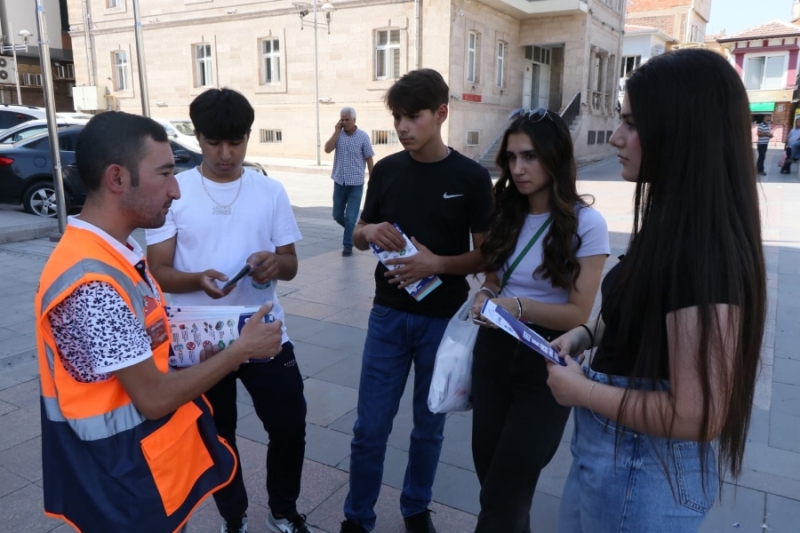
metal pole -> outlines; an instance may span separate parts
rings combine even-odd
[[[49,41],[46,22],[46,13],[41,0],[36,0],[37,18],[37,26],[39,38],[39,46],[45,104],[46,110],[50,150],[53,166],[54,187],[55,189],[59,229],[62,235],[66,228],[66,210],[65,199],[58,133],[56,121],[56,114],[53,87],[52,71],[50,61]]]
[[[315,99],[316,121],[316,162],[317,166],[321,166],[320,151],[320,129],[319,106],[319,86],[318,79],[319,75],[318,64],[317,22],[317,0],[312,0],[313,5],[314,27],[314,52],[315,74]]]
[[[17,56],[16,51],[16,47],[15,36],[13,29],[13,25],[9,20],[9,29],[14,65],[15,79],[18,105],[22,105],[21,94],[20,82],[19,77]]]
[[[142,112],[143,116],[150,117],[150,110],[147,79],[145,64],[143,40],[142,37],[142,27],[139,10],[139,0],[132,0],[134,17],[135,31],[135,38],[137,53],[137,59],[141,97]]]

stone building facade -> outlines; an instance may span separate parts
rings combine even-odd
[[[442,133],[449,145],[476,160],[487,151],[506,125],[509,112],[517,107],[547,107],[558,112],[581,100],[573,126],[578,157],[592,159],[608,155],[606,140],[615,123],[614,113],[625,0],[366,0],[333,0],[329,34],[326,13],[318,3],[318,67],[321,143],[330,136],[342,105],[356,108],[358,126],[370,134],[378,158],[400,150],[383,96],[397,77],[414,68],[427,67],[440,71],[450,87],[450,116]],[[257,112],[249,150],[254,155],[313,158],[316,148],[314,34],[310,4],[297,5],[285,0],[140,0],[151,115],[164,118],[187,118],[189,102],[208,87],[229,87],[245,93]],[[77,82],[97,94],[97,111],[108,109],[141,112],[131,0],[68,0]]]

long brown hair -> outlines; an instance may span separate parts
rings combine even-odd
[[[745,88],[732,66],[716,53],[702,50],[682,50],[658,56],[635,70],[625,86],[641,148],[642,156],[635,196],[634,223],[628,252],[621,266],[619,277],[602,309],[605,317],[616,315],[620,321],[614,353],[635,355],[632,377],[647,381],[662,379],[669,370],[666,312],[683,307],[698,306],[699,343],[696,367],[702,391],[701,447],[714,437],[713,405],[722,405],[722,428],[718,438],[718,466],[721,474],[726,468],[735,476],[740,475],[752,405],[766,313],[766,283],[756,174],[751,152],[750,113]],[[712,371],[731,377],[720,392],[722,398],[712,398]],[[628,409],[645,409],[640,402],[633,406],[627,389],[619,409],[620,420]],[[717,303],[729,303],[738,312],[730,313],[725,323],[717,313]],[[725,335],[732,334],[733,356],[721,353]],[[664,414],[664,426],[672,429],[676,414]]]
[[[532,276],[550,280],[553,287],[568,289],[574,285],[580,273],[580,265],[576,258],[576,251],[580,248],[581,239],[577,232],[578,224],[577,206],[588,205],[578,193],[576,186],[576,172],[571,135],[565,123],[556,113],[548,111],[548,115],[536,123],[523,115],[514,120],[504,135],[495,163],[501,170],[501,177],[494,186],[495,206],[491,215],[488,235],[481,248],[484,259],[484,272],[493,272],[501,268],[513,253],[529,209],[528,197],[520,193],[512,179],[506,151],[510,134],[522,133],[530,137],[537,159],[549,178],[550,208],[552,222],[549,232],[542,242],[543,256],[542,264],[533,272]]]

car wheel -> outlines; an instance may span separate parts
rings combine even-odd
[[[57,216],[57,207],[55,189],[53,184],[49,182],[42,182],[33,185],[26,191],[23,200],[23,207],[26,212],[43,217],[52,218]],[[69,198],[65,198],[67,211],[68,212],[70,208],[70,203]]]

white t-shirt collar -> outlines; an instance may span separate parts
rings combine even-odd
[[[127,246],[122,245],[119,241],[103,230],[96,226],[80,219],[76,216],[68,216],[68,225],[80,229],[89,231],[97,235],[106,241],[126,259],[134,266],[141,261],[144,256],[143,249],[130,235],[127,240]]]

